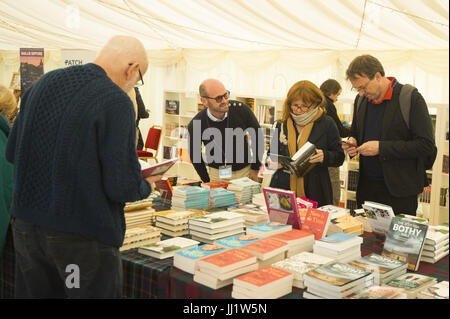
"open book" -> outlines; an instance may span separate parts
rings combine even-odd
[[[310,157],[316,154],[316,149],[315,145],[307,141],[291,158],[283,155],[271,154],[271,156],[275,156],[278,158],[278,162],[282,165],[284,172],[288,173],[297,177],[303,177],[317,164],[309,162]]]
[[[178,158],[174,158],[161,163],[159,163],[152,165],[144,161],[139,159],[139,162],[141,166],[141,171],[143,179],[144,178],[151,176],[159,175],[163,174],[171,168],[178,160]]]

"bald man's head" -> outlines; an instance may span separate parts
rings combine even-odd
[[[94,62],[103,68],[110,78],[115,83],[126,92],[132,89],[136,82],[140,79],[139,70],[143,76],[146,72],[148,67],[148,62],[145,49],[141,42],[136,38],[128,36],[113,36],[101,50]]]

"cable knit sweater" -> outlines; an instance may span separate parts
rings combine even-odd
[[[135,116],[132,103],[127,94],[111,81],[105,72],[100,66],[91,63],[83,66],[75,66],[57,70],[47,73],[26,92],[22,99],[20,111],[9,137],[6,152],[6,159],[14,164],[14,193],[11,215],[40,226],[56,230],[81,234],[93,237],[108,245],[121,247],[125,232],[124,203],[147,198],[151,190],[150,184],[141,177],[140,168],[135,149]]]

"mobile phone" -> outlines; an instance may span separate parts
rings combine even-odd
[[[350,141],[340,141],[340,144],[345,144],[351,147],[357,147],[357,145],[349,142]]]

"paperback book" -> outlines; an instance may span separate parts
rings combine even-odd
[[[350,262],[349,264],[357,266],[365,269],[370,271],[374,274],[374,278],[375,284],[384,284],[390,279],[392,279],[393,275],[399,276],[407,272],[407,263],[394,259],[373,253],[358,259]]]
[[[362,206],[365,211],[367,217],[372,230],[376,233],[384,235],[388,232],[390,224],[392,219],[395,215],[391,207],[387,205],[377,203],[368,201],[365,201]]]
[[[386,284],[387,286],[397,288],[403,288],[409,299],[415,299],[419,292],[437,283],[436,279],[432,277],[413,273],[407,273],[398,277],[391,281]]]
[[[325,236],[327,233],[330,221],[330,213],[325,211],[319,210],[320,209],[309,208],[306,215],[305,220],[302,226],[302,229],[310,232],[315,235],[315,240],[318,240]]]
[[[175,253],[173,263],[174,267],[178,268],[184,271],[189,273],[194,274],[195,270],[196,262],[204,257],[212,255],[224,251],[228,248],[218,245],[205,244],[199,246],[188,249]]]
[[[315,145],[307,141],[292,157],[282,155],[272,154],[270,156],[276,157],[278,162],[282,165],[284,171],[289,174],[294,175],[297,177],[302,177],[306,175],[311,169],[315,167],[316,163],[310,163],[309,161],[312,156],[316,154],[316,149]]]
[[[148,163],[144,161],[139,159],[139,162],[141,166],[141,173],[143,178],[146,178],[151,176],[160,175],[164,174],[167,171],[178,161],[178,158],[174,158],[163,162],[151,165]]]
[[[237,236],[226,238],[216,241],[216,244],[230,248],[239,248],[245,245],[252,243],[261,239],[261,238],[251,235],[241,235]]]
[[[272,221],[279,222],[285,224],[290,224],[295,229],[301,229],[300,218],[298,211],[298,207],[296,203],[296,196],[294,192],[277,188],[265,187],[263,191],[266,203],[269,219]]]
[[[154,244],[139,246],[138,253],[144,254],[155,258],[162,259],[166,258],[173,257],[176,252],[198,246],[199,242],[194,240],[182,237],[176,237],[160,241]]]
[[[273,235],[292,230],[292,225],[288,225],[276,222],[270,222],[259,225],[250,227],[249,226],[246,230],[247,235],[253,235],[262,238],[268,237]]]

